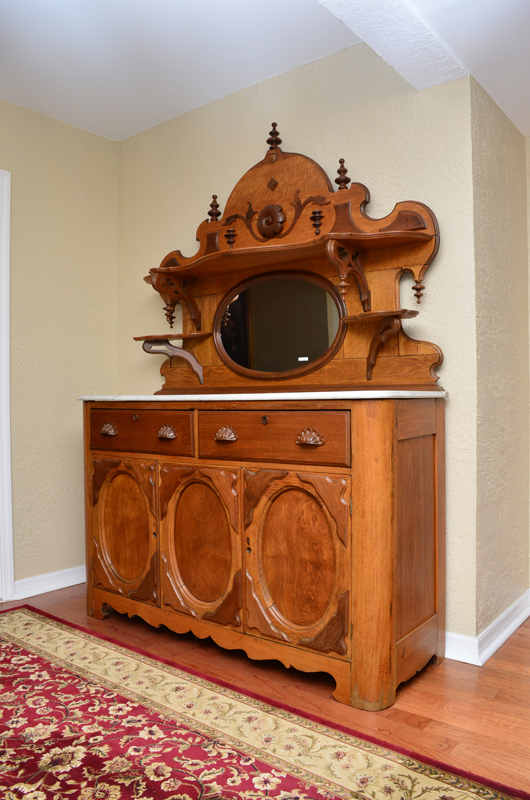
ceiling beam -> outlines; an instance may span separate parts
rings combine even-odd
[[[388,63],[417,90],[422,90],[463,77],[469,73],[408,0],[319,0],[320,3],[339,19]]]

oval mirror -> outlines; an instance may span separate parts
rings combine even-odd
[[[261,275],[234,288],[224,299],[218,309],[214,323],[214,338],[220,357],[233,369],[244,374],[260,372],[262,377],[274,377],[279,373],[288,374],[313,370],[330,359],[343,341],[345,327],[340,321],[345,312],[343,301],[333,285],[315,274],[292,273]]]

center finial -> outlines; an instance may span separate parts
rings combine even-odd
[[[273,121],[272,125],[272,129],[269,133],[269,137],[266,143],[270,145],[269,150],[274,151],[282,142],[282,141],[277,130],[277,123]]]

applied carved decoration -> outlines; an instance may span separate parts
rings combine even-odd
[[[159,584],[158,569],[158,558],[156,553],[152,556],[149,569],[140,585],[137,589],[132,589],[127,593],[131,598],[146,602],[151,602],[156,603],[158,599],[158,588]]]
[[[297,436],[296,443],[298,445],[323,446],[325,442],[323,435],[317,430],[312,428],[308,428],[304,430]]]
[[[166,318],[172,328],[173,327],[174,317],[174,311],[177,303],[185,305],[195,326],[196,330],[201,330],[201,313],[194,298],[190,292],[189,282],[188,279],[179,279],[161,267],[160,269],[151,271],[150,282],[155,290],[159,292],[160,295],[166,304],[164,309],[166,313]]]
[[[215,433],[215,441],[220,442],[234,442],[238,440],[238,437],[235,431],[229,426],[223,426]]]
[[[213,195],[208,217],[197,230],[198,253],[188,258],[175,249],[145,278],[162,297],[168,324],[173,325],[175,304],[184,306],[182,347],[170,346],[163,337],[151,338],[143,344],[145,352],[168,357],[161,370],[167,381],[160,394],[182,389],[190,392],[196,379],[206,390],[225,391],[238,386],[248,390],[248,381],[258,388],[267,380],[283,381],[282,389],[306,386],[305,375],[313,373],[312,387],[351,388],[370,383],[378,357],[385,356],[384,370],[379,372],[382,383],[418,388],[436,383],[434,368],[440,364],[440,350],[426,341],[414,346],[401,325],[407,314],[380,324],[378,331],[348,326],[345,345],[332,352],[331,345],[325,355],[277,372],[246,368],[245,348],[249,348],[248,365],[253,363],[252,343],[238,328],[237,352],[243,354],[241,362],[226,356],[218,335],[208,344],[189,337],[204,327],[212,331],[226,290],[243,282],[247,285],[267,273],[273,277],[303,267],[306,275],[320,274],[332,283],[349,309],[339,313],[339,324],[349,315],[378,313],[385,309],[399,313],[399,281],[404,273],[411,273],[415,281],[413,290],[418,303],[424,290],[424,275],[438,248],[438,227],[435,217],[425,205],[415,202],[398,203],[392,212],[380,220],[367,215],[370,198],[367,187],[350,179],[344,158],[340,158],[335,185],[316,162],[301,154],[282,152],[277,125],[273,124],[267,143],[269,148],[263,160],[246,172],[234,188],[221,215],[217,195]],[[186,360],[195,373],[193,377],[178,359]],[[390,338],[397,339],[397,346],[384,347]],[[330,263],[339,278],[330,280]],[[362,371],[357,360],[364,359],[367,367]]]
[[[348,487],[348,483],[346,479],[342,478],[333,478],[327,475],[323,475],[302,473],[298,473],[298,477],[302,482],[306,482],[312,485],[321,499],[325,504],[327,510],[333,519],[336,525],[336,532],[339,538],[346,547],[348,542],[348,504],[345,497]]]
[[[335,651],[340,655],[345,655],[347,652],[346,638],[349,632],[349,592],[345,592],[339,600],[337,605],[337,609],[329,621],[320,633],[310,639],[301,639],[298,643],[299,645],[327,653]]]
[[[271,621],[259,597],[256,593],[254,585],[254,580],[251,574],[247,570],[246,575],[246,581],[247,585],[246,592],[246,625],[247,629],[256,631],[270,637],[289,641],[288,635],[275,626]]]
[[[345,295],[348,289],[347,277],[352,274],[355,279],[364,311],[368,313],[371,309],[371,293],[357,253],[350,245],[341,245],[336,239],[329,239],[326,245],[326,253],[330,261],[337,269],[340,278],[340,282],[338,287],[340,294]]]
[[[177,438],[177,433],[176,435],[174,428],[168,424],[161,427],[157,435],[159,439],[173,439]]]
[[[111,422],[107,422],[103,424],[101,429],[100,434],[106,436],[114,436],[119,435],[116,426]]]
[[[245,470],[244,475],[245,482],[244,499],[244,522],[246,528],[252,523],[254,509],[267,487],[275,480],[281,480],[287,476],[287,471],[261,469],[257,471]]]
[[[253,207],[252,202],[248,200],[248,208],[245,215],[237,214],[230,215],[222,225],[233,225],[237,219],[242,220],[250,233],[259,242],[265,242],[273,238],[278,240],[287,237],[291,232],[301,216],[304,209],[308,204],[327,205],[330,201],[321,195],[307,197],[303,202],[299,199],[300,190],[297,190],[290,204],[294,210],[293,218],[288,228],[284,230],[284,224],[287,218],[282,207],[275,204],[269,204],[258,212]],[[253,229],[253,221],[257,214],[256,224],[257,232]]]
[[[204,614],[204,619],[212,621],[222,625],[232,625],[238,628],[242,623],[242,590],[241,571],[238,571],[234,577],[232,588],[217,610]]]

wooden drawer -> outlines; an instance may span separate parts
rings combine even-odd
[[[278,411],[247,410],[243,411],[199,411],[198,427],[199,431],[199,457],[203,458],[248,460],[345,466],[350,466],[350,416],[348,411]]]
[[[193,431],[191,411],[155,410],[132,409],[92,409],[90,416],[90,448],[94,449],[188,456],[193,454]]]

